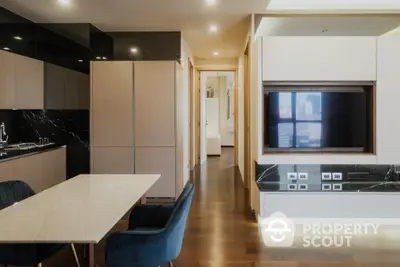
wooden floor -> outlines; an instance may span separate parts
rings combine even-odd
[[[273,249],[265,247],[261,240],[257,223],[251,217],[242,182],[237,170],[233,165],[233,149],[224,149],[222,156],[209,158],[208,163],[196,171],[193,181],[195,185],[195,195],[189,218],[182,251],[179,257],[174,262],[174,266],[179,267],[354,267],[400,267],[400,249],[384,249],[378,248],[365,250],[361,249]],[[44,266],[75,266],[71,251],[65,251],[44,264]],[[104,241],[96,247],[97,261],[100,265],[105,266],[104,257]],[[123,219],[113,230],[125,228],[127,223]]]

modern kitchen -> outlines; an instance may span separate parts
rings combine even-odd
[[[171,203],[179,198],[187,204],[191,202],[192,186],[185,187],[189,177],[189,167],[184,156],[183,134],[189,134],[183,130],[184,105],[187,98],[182,97],[181,32],[104,32],[88,23],[35,23],[0,6],[0,120],[0,228],[5,230],[0,235],[0,264],[41,266],[41,262],[65,247],[70,247],[77,265],[84,259],[89,266],[95,266],[95,245],[138,203],[156,200]],[[30,255],[15,257],[24,254],[24,245],[33,251]],[[157,45],[161,39],[164,43],[164,49],[159,50]],[[188,209],[184,216],[178,220],[186,220]],[[159,107],[151,112],[150,106]]]

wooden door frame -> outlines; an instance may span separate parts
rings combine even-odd
[[[195,99],[195,147],[195,165],[200,165],[201,163],[201,133],[200,122],[201,124],[200,117],[200,108],[201,104],[200,93],[200,71],[197,69],[195,69],[195,91],[194,95]]]
[[[251,189],[251,141],[251,103],[250,99],[251,95],[250,80],[250,56],[249,51],[250,47],[250,42],[248,41],[245,51],[244,56],[244,100],[243,98],[244,104],[244,148],[244,171],[243,175],[245,188]]]
[[[233,72],[234,74],[234,133],[234,165],[238,167],[239,157],[239,137],[238,133],[239,127],[239,122],[238,118],[239,114],[238,109],[239,102],[238,97],[238,68],[214,68],[210,69],[206,68],[196,68],[196,97],[197,95],[196,104],[196,110],[199,116],[196,115],[196,129],[198,126],[199,133],[198,137],[196,134],[196,144],[198,144],[201,150],[201,140],[200,135],[201,129],[200,127],[201,123],[200,119],[201,109],[201,93],[200,82],[201,72]],[[197,148],[196,150],[196,156],[197,154]],[[200,156],[200,150],[199,153]]]
[[[189,57],[188,61],[189,67],[189,120],[189,138],[190,142],[189,147],[189,154],[190,152],[189,159],[189,170],[192,170],[195,165],[196,159],[195,160],[194,145],[194,133],[193,129],[194,123],[193,119],[194,111],[193,112],[194,106],[194,77],[193,73],[194,69],[193,65]]]

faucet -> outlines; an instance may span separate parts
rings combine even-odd
[[[5,126],[4,122],[0,124],[0,148],[4,148],[7,143],[8,139],[8,135],[7,135],[5,130]],[[4,138],[6,139],[3,139]]]

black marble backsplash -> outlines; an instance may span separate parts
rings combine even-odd
[[[335,179],[332,176],[332,180],[337,180],[349,182],[378,182],[386,180],[399,180],[399,175],[394,172],[391,165],[322,165],[302,164],[296,165],[286,164],[264,165],[260,165],[256,164],[256,182],[282,182],[288,180],[288,174],[291,173],[298,173],[296,174],[306,173],[308,182],[309,181],[321,182],[323,173],[331,173],[331,175],[335,173],[341,173],[341,179]]]
[[[9,137],[9,143],[32,142],[38,142],[40,138],[49,138],[50,142],[67,145],[67,179],[80,174],[90,173],[90,158],[89,135],[89,110],[0,110],[0,123],[4,122],[6,126],[6,131]]]

